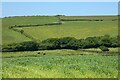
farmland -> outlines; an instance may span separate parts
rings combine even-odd
[[[84,50],[89,50],[100,51],[103,53],[99,53],[95,52],[96,53],[89,52],[85,52],[78,49],[78,50],[63,49],[49,50],[28,51],[5,52],[2,53],[3,65],[3,70],[2,77],[5,78],[117,78],[118,72],[118,56],[117,54],[113,55],[106,54],[103,52],[98,48],[90,48]],[[2,26],[3,30],[2,35],[3,45],[5,45],[15,43],[20,43],[26,41],[33,41],[34,38],[37,42],[45,40],[49,38],[73,37],[77,39],[83,39],[89,37],[93,37],[97,36],[97,37],[105,35],[109,35],[115,38],[118,34],[118,23],[117,16],[20,16],[18,17],[14,17],[4,18],[2,19],[3,23]],[[118,48],[113,47],[108,49],[111,50],[107,52],[117,52]],[[63,23],[58,25],[53,25],[56,23],[60,23],[58,22]],[[29,36],[25,36],[26,33]],[[11,28],[10,29],[11,26],[15,26]],[[86,21],[86,20],[90,20],[91,21]]]
[[[34,24],[42,24],[54,22],[58,19],[55,17],[40,16],[39,17],[37,16],[38,17],[34,16],[25,16],[27,17],[23,16],[22,17],[18,17],[4,18],[2,19],[2,23],[3,33],[2,34],[3,44],[7,44],[15,42],[13,43],[17,43],[25,41],[29,41],[32,40],[19,33],[9,29],[9,26],[19,25]],[[47,18],[47,22],[46,20]]]
[[[41,27],[42,26],[36,27],[22,28],[25,32],[33,37],[38,40],[43,40],[48,38],[52,38],[67,37],[73,37],[73,36],[78,39],[83,38],[89,37],[92,36],[101,36],[105,34],[110,34],[108,35],[116,36],[118,33],[117,21],[99,21],[101,22],[93,21],[88,21],[90,22],[82,21],[84,22],[80,21],[71,21],[67,22],[63,22],[63,24],[62,25],[52,26],[53,27],[49,26],[45,26]]]
[[[80,52],[81,51],[65,50],[54,50],[49,51],[41,51],[39,52],[44,52],[47,54],[45,55],[37,54],[38,51],[30,52],[19,52],[11,53],[11,56],[10,53],[3,53],[4,58],[3,59],[3,77],[6,78],[27,78],[64,78],[115,78],[117,77],[118,61],[118,56],[106,56],[98,55],[91,53],[92,54],[94,55],[80,55],[81,53],[86,54],[90,54],[90,53]]]
[[[117,25],[118,21],[111,21],[118,18],[115,16],[110,16],[106,17],[106,16],[99,17],[93,16],[95,17],[82,17],[82,19],[91,19],[91,20],[95,18],[95,19],[99,19],[99,18],[104,20],[106,21],[62,21],[62,25],[58,25],[48,26],[50,25],[44,26],[36,26],[26,27],[16,28],[19,30],[24,30],[25,34],[26,33],[37,40],[41,40],[40,41],[45,39],[50,38],[67,37],[71,37],[71,36],[79,39],[82,38],[84,38],[92,36],[99,36],[107,34],[114,36],[116,36],[118,33],[118,29]],[[3,44],[16,43],[22,42],[25,41],[29,41],[32,40],[19,33],[15,31],[9,29],[10,26],[19,25],[28,25],[41,24],[45,24],[57,22],[59,21],[57,17],[51,16],[21,16],[23,17],[18,17],[4,18],[2,19],[3,25],[2,23],[3,29],[3,35],[2,33],[3,39]],[[68,16],[68,19],[74,18],[76,18],[75,16],[73,17]],[[65,17],[61,17],[61,19],[67,18]],[[76,17],[79,19],[81,19],[81,17]]]

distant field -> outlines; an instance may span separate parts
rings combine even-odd
[[[26,37],[23,35],[22,35],[19,33],[9,29],[9,26],[19,25],[23,25],[38,24],[42,24],[56,22],[57,21],[57,17],[43,16],[25,16],[27,17],[21,16],[23,17],[18,17],[4,18],[2,20],[2,36],[3,44],[7,44],[11,43],[15,42],[14,43],[26,41],[30,41],[30,39]]]
[[[118,18],[118,16],[62,16],[59,18],[64,19],[89,19],[94,20],[94,19],[107,21],[117,20]]]
[[[111,56],[93,55],[67,55],[63,54],[66,56],[58,55],[54,55],[54,54],[55,53],[60,54],[73,52],[74,53],[76,52],[67,50],[63,51],[57,50],[55,51],[46,51],[46,55],[35,56],[31,56],[27,55],[23,57],[18,57],[17,56],[12,58],[3,58],[3,78],[117,78],[118,72],[118,56]],[[21,55],[28,54],[37,54],[34,52],[17,52],[12,54],[19,54],[19,56]],[[3,53],[3,55],[5,54],[7,53]],[[53,55],[49,55],[52,54],[53,54]],[[29,57],[26,57],[27,56]]]
[[[113,36],[116,36],[118,33],[117,20],[116,22],[117,16],[89,16],[85,17],[81,16],[62,16],[61,19],[93,19],[103,19],[103,21],[66,21],[62,22],[63,24],[61,25],[55,26],[43,26],[41,27],[37,26],[37,27],[35,26],[27,28],[17,28],[19,29],[23,29],[25,32],[26,33],[31,36],[38,40],[43,40],[48,38],[59,37],[63,37],[68,36],[78,38],[84,38],[90,36],[99,36],[107,34],[109,34]],[[57,17],[53,16],[22,16],[19,17],[3,18],[2,21],[3,22],[2,26],[3,30],[2,35],[3,39],[3,44],[15,43],[19,42],[28,41],[32,40],[19,33],[9,29],[8,27],[10,26],[19,25],[28,25],[33,24],[31,25],[38,24],[42,24],[53,23],[59,21]],[[114,20],[116,21],[111,21]]]
[[[62,25],[54,26],[45,26],[33,27],[35,26],[27,28],[22,28],[26,33],[30,35],[34,38],[38,40],[43,40],[48,38],[52,38],[67,37],[74,37],[80,39],[80,38],[84,38],[92,36],[102,36],[106,34],[108,34],[112,36],[116,36],[118,34],[118,30],[117,21],[70,21],[66,22],[61,22],[63,23]]]

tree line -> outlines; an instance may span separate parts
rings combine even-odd
[[[57,38],[49,38],[45,40],[38,42],[40,41],[28,41],[19,43],[15,43],[7,45],[3,45],[2,48],[3,51],[28,51],[43,50],[47,50],[62,49],[71,49],[75,50],[80,49],[97,48],[99,48],[103,51],[109,51],[109,49],[107,48],[112,47],[119,47],[118,42],[118,38],[120,37],[116,36],[118,37],[112,37],[108,35],[103,35],[105,36],[93,37],[88,37],[84,39],[77,39],[73,37],[69,37]]]

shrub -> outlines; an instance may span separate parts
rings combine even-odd
[[[33,51],[38,49],[38,44],[36,42],[32,41],[26,41],[28,42],[24,42],[17,44],[16,49],[19,51]]]
[[[14,43],[2,46],[2,50],[5,51],[33,51],[38,49],[38,44],[36,42],[32,41],[28,41],[26,42],[18,43]]]
[[[47,50],[52,49],[59,49],[60,48],[58,39],[56,38],[48,38],[50,39],[43,40],[39,45],[39,49]]]
[[[79,48],[78,41],[78,40],[73,37],[63,37],[65,38],[60,38],[59,41],[60,47],[63,49],[78,49]]]
[[[100,40],[100,44],[103,46],[111,47],[112,43],[111,39],[113,39],[109,36],[111,35],[105,35],[103,36],[102,36]]]
[[[103,51],[109,51],[109,49],[105,46],[100,46],[99,48]]]

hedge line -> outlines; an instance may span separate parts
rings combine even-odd
[[[75,50],[79,49],[94,48],[98,48],[98,46],[101,50],[106,51],[108,51],[107,47],[119,47],[118,42],[118,37],[111,37],[108,35],[103,35],[105,36],[95,37],[88,37],[85,39],[77,39],[73,37],[69,37],[57,38],[51,38],[44,40],[40,42],[33,41],[29,41],[20,43],[15,43],[7,45],[3,45],[2,50],[5,51],[27,51],[42,50],[46,50],[61,49],[71,49]]]
[[[56,23],[52,23],[44,24],[32,24],[22,25],[18,25],[10,26],[9,29],[16,27],[26,27],[37,26],[41,26],[54,25],[61,25],[63,23],[57,22]]]
[[[61,21],[103,21],[102,19],[98,20],[100,19],[91,19],[93,20],[89,19],[61,19]]]

